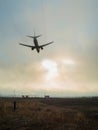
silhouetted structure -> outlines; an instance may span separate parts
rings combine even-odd
[[[42,45],[39,45],[38,42],[37,38],[41,36],[42,35],[35,36],[35,34],[34,32],[34,36],[26,36],[32,38],[33,38],[34,46],[21,43],[19,43],[20,45],[31,48],[31,50],[37,49],[36,50],[39,54],[40,50],[41,49],[42,49],[46,46],[53,43],[53,41]]]
[[[14,112],[16,109],[16,101],[14,101],[13,104]]]
[[[47,99],[51,97],[49,95],[45,95],[45,96],[43,97]]]
[[[22,95],[22,98],[29,98],[29,96],[27,95]]]

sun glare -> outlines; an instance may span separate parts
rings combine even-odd
[[[57,76],[58,72],[57,66],[56,62],[55,62],[51,60],[46,59],[42,61],[42,66],[47,73],[46,72],[46,77],[45,77],[47,81],[52,80]]]
[[[65,82],[63,75],[64,76],[67,77],[67,74],[69,74],[75,69],[74,65],[75,67],[75,61],[73,59],[69,58],[62,58],[64,59],[55,60],[45,59],[41,62],[41,66],[44,72],[44,83],[48,86],[50,86],[46,88],[50,90],[52,86],[52,90],[54,88],[58,88],[58,90],[60,86],[60,89],[62,85],[62,87],[65,86],[70,86],[70,82],[68,78]],[[63,85],[63,83],[65,84],[67,85]],[[65,76],[64,74],[65,72]]]

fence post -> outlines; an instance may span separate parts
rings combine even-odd
[[[14,101],[13,103],[14,113],[16,109],[16,101]]]

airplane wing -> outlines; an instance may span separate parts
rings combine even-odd
[[[28,44],[19,43],[19,45],[20,45],[32,48],[33,49],[35,49],[35,46],[27,45]]]
[[[50,42],[46,44],[41,45],[39,46],[40,48],[48,45],[54,43],[52,42],[54,41]]]

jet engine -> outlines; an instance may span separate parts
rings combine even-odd
[[[43,50],[43,47],[40,48]]]
[[[33,46],[31,49],[32,50],[34,50]]]

